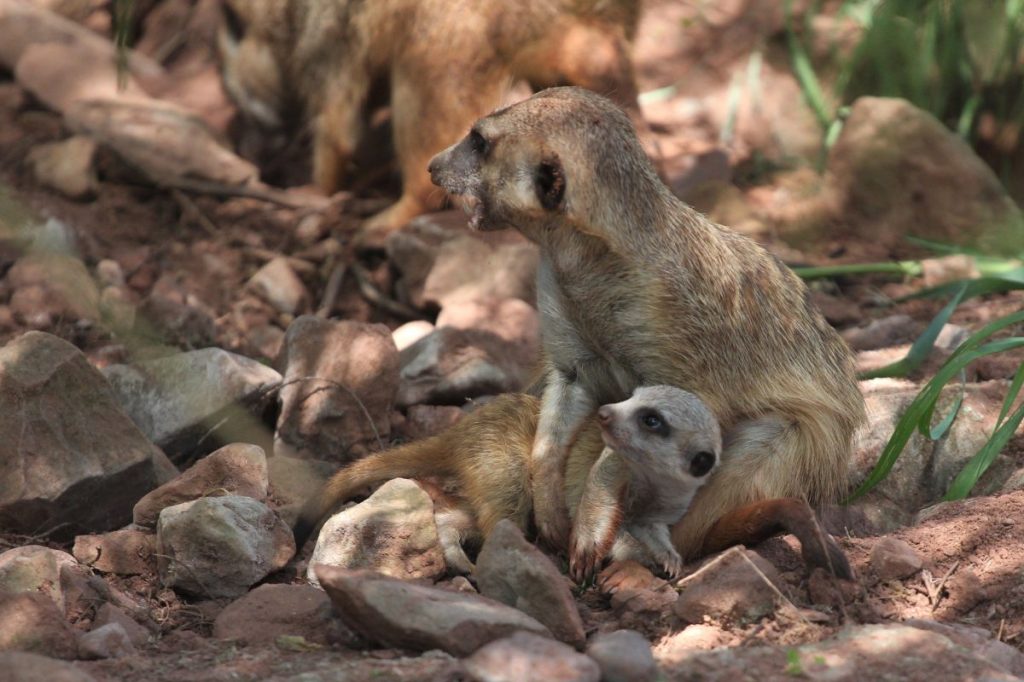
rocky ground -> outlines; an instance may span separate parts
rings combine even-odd
[[[113,137],[101,136],[47,79],[45,65],[10,51],[26,29],[10,20],[16,0],[0,2],[0,229],[0,539],[0,678],[77,680],[392,679],[1010,679],[1024,675],[1024,434],[1013,438],[966,502],[941,502],[950,481],[990,434],[1023,353],[1008,353],[976,362],[964,376],[964,407],[949,433],[935,442],[916,435],[890,476],[867,498],[822,512],[857,573],[852,583],[805,571],[796,541],[787,536],[706,559],[673,584],[627,566],[602,589],[571,585],[561,558],[542,553],[511,526],[501,526],[478,553],[471,577],[448,574],[429,497],[416,483],[397,479],[335,517],[317,544],[297,552],[289,527],[300,504],[329,472],[369,451],[436,433],[493,395],[522,388],[539,345],[533,286],[537,250],[514,233],[471,234],[457,211],[424,216],[391,237],[383,253],[357,253],[353,241],[360,220],[392,197],[387,163],[371,159],[357,193],[322,201],[304,189],[233,198],[152,182]],[[922,256],[903,236],[913,234],[951,243],[1013,244],[993,226],[1020,217],[993,174],[958,138],[900,100],[859,99],[820,174],[814,168],[822,138],[779,49],[782,14],[772,3],[696,3],[652,1],[636,46],[645,109],[663,153],[662,172],[675,191],[715,219],[752,236],[793,266]],[[813,283],[813,298],[868,370],[900,358],[943,303],[899,297],[965,274],[963,259],[933,258],[921,278],[862,276]],[[215,132],[239,140],[208,49],[213,2],[152,2],[137,45],[171,86],[147,94],[190,107]],[[1024,305],[1020,292],[975,298],[959,308],[941,335],[933,358],[907,379],[862,381],[871,419],[858,435],[851,485],[863,480],[919,386],[968,333]],[[260,166],[264,179],[303,183],[302,143]],[[54,3],[91,30],[108,31],[109,15],[93,3]]]

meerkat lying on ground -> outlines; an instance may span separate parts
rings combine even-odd
[[[632,559],[675,577],[683,565],[669,538],[669,525],[683,516],[693,496],[716,465],[721,449],[720,427],[699,397],[675,387],[639,387],[627,401],[604,406],[587,422],[569,455],[565,475],[566,495],[573,519],[573,542],[569,553],[571,573],[577,581],[588,577],[608,555],[617,560]],[[510,519],[526,532],[531,520],[530,455],[539,413],[538,399],[510,393],[478,409],[442,434],[363,458],[336,473],[304,508],[294,532],[300,547],[317,524],[333,508],[365,488],[397,477],[434,478],[453,485],[462,502],[454,503],[446,496],[438,511],[439,529],[449,567],[468,572],[472,567],[460,544],[486,537],[500,519]]]
[[[538,301],[547,370],[531,464],[534,512],[540,535],[554,546],[564,546],[570,531],[563,478],[569,448],[599,405],[624,399],[642,384],[670,384],[701,394],[723,427],[723,462],[671,533],[675,547],[687,559],[721,548],[738,537],[766,536],[783,527],[800,535],[805,555],[825,566],[836,558],[806,504],[831,500],[845,490],[854,429],[865,417],[849,349],[811,303],[804,283],[776,258],[749,239],[709,221],[671,194],[642,150],[630,120],[609,100],[580,88],[553,88],[479,120],[464,139],[436,156],[429,166],[434,183],[465,201],[473,230],[515,228],[540,246]],[[845,561],[835,572],[849,574]]]
[[[399,227],[420,213],[439,208],[446,196],[431,185],[425,166],[432,155],[457,140],[475,119],[497,107],[514,81],[524,81],[535,89],[571,83],[606,94],[639,115],[630,54],[639,12],[639,0],[393,0],[225,0],[226,20],[218,38],[225,88],[243,111],[267,129],[278,129],[296,112],[313,122],[313,182],[329,194],[343,187],[351,156],[366,131],[371,88],[381,80],[389,83],[393,139],[402,177],[401,200],[369,220],[366,229],[380,233]]]

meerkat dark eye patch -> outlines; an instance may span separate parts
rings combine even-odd
[[[469,134],[469,144],[473,152],[482,157],[486,157],[490,149],[490,144],[486,138],[478,131],[474,129]]]
[[[669,435],[670,429],[663,417],[657,411],[650,409],[642,409],[637,414],[637,418],[641,427],[645,430],[663,437]]]
[[[245,25],[238,13],[231,7],[230,3],[224,3],[222,7],[224,15],[225,27],[230,35],[236,42],[241,41],[245,33]]]
[[[708,474],[714,466],[716,459],[715,453],[708,451],[702,451],[693,456],[690,462],[689,470],[691,474],[696,477],[702,477]]]
[[[547,210],[554,210],[560,207],[563,201],[566,185],[563,169],[559,161],[556,157],[540,163],[536,171],[536,190],[539,202]]]

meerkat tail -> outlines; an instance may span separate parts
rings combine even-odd
[[[344,467],[325,482],[317,494],[310,498],[304,506],[293,528],[297,548],[301,548],[323,518],[335,507],[352,497],[365,488],[399,477],[412,478],[450,473],[454,452],[449,439],[442,434],[404,445],[397,448],[372,454]]]

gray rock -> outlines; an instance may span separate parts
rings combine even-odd
[[[287,330],[281,364],[285,367],[285,383],[280,392],[281,412],[278,420],[275,447],[275,452],[332,461],[347,462],[387,443],[390,433],[390,416],[398,384],[398,353],[387,327],[350,321],[332,322],[312,316],[303,316],[296,319]]]
[[[267,460],[271,494],[278,504],[276,511],[289,525],[293,525],[301,508],[309,498],[316,494],[325,481],[338,469],[336,464],[319,460],[290,457],[278,453]]]
[[[236,417],[240,413],[260,410],[269,400],[269,393],[281,383],[281,375],[273,369],[251,359],[216,348],[206,348],[130,365],[111,365],[102,370],[124,409],[143,432],[173,458],[192,452],[201,437],[206,436],[224,417]]]
[[[863,97],[856,100],[828,159],[826,182],[835,199],[837,214],[859,238],[892,248],[896,254],[906,253],[909,247],[903,238],[907,233],[946,243],[971,244],[999,253],[1020,253],[1024,245],[1024,232],[1021,215],[994,172],[975,154],[968,144],[934,117],[902,99]],[[828,238],[835,239],[834,229]]]
[[[237,496],[225,496],[196,500],[165,508],[160,515],[157,527],[158,568],[163,584],[192,595],[211,598],[222,597],[236,597],[246,592],[248,588],[274,571],[282,568],[295,553],[295,543],[290,531],[270,509],[252,498]]]
[[[121,624],[116,622],[112,622],[101,626],[81,635],[78,640],[79,656],[85,659],[101,659],[118,658],[135,653],[135,648],[127,632]]]
[[[386,575],[404,579],[436,579],[445,572],[446,567],[435,521],[433,503],[429,495],[413,481],[399,478],[387,482],[365,501],[334,515],[324,524],[309,562],[308,580],[318,585],[314,568],[318,565],[336,566],[348,569],[370,569]]]
[[[423,651],[437,648],[456,656],[466,656],[487,643],[518,631],[525,631],[546,636],[550,634],[542,624],[517,610],[481,596],[440,589],[403,581],[367,571],[351,571],[336,567],[320,565],[314,568],[317,578],[330,597],[338,614],[348,626],[371,641],[394,647]]]
[[[27,592],[44,594],[50,598],[63,614],[65,610],[65,599],[62,587],[61,574],[65,566],[78,566],[74,557],[62,551],[38,545],[27,545],[9,550],[0,554],[0,591],[14,594]]]
[[[97,611],[93,623],[93,630],[97,629],[109,624],[116,623],[123,629],[131,643],[136,647],[144,646],[150,640],[150,632],[121,609],[108,602],[101,605]]]
[[[401,382],[397,397],[397,405],[404,407],[421,403],[462,405],[469,398],[521,390],[528,379],[532,364],[536,359],[534,352],[524,345],[507,341],[490,332],[477,330],[462,330],[450,326],[438,328],[401,352]]]
[[[499,522],[486,539],[478,555],[475,574],[479,590],[482,595],[514,607],[535,618],[549,629],[554,637],[579,649],[583,648],[585,641],[582,620],[566,579],[548,557],[526,540],[518,527],[512,522],[506,519]]]
[[[755,621],[769,614],[775,609],[777,596],[774,590],[754,568],[752,562],[776,588],[783,583],[774,566],[755,552],[738,547],[729,550],[720,556],[715,564],[700,574],[684,582],[685,587],[672,609],[679,618],[688,623],[700,623],[707,616],[745,622]]]
[[[56,529],[56,538],[70,537],[76,532],[95,532],[121,527],[130,521],[132,504],[157,484],[157,463],[163,456],[120,409],[107,382],[78,349],[55,336],[31,331],[0,349],[0,433],[20,435],[0,441],[0,528],[30,534]]]
[[[15,594],[0,591],[0,651],[27,651],[56,658],[73,659],[78,655],[74,632],[67,623],[60,611],[50,598],[42,594],[25,592]]]
[[[233,443],[225,446],[205,457],[176,478],[145,495],[133,508],[133,523],[142,526],[151,527],[155,525],[161,510],[169,506],[203,497],[222,495],[240,495],[263,501],[267,496],[269,482],[267,460],[263,449],[258,446],[245,443]]]
[[[1019,677],[1024,677],[1024,653],[1012,646],[994,638],[991,632],[982,628],[956,623],[943,623],[918,619],[908,619],[901,624],[938,633],[948,638],[956,645],[972,651],[982,659],[999,666]]]
[[[300,637],[309,643],[325,645],[350,638],[350,634],[333,613],[330,600],[323,590],[307,585],[263,584],[229,605],[214,619],[213,636],[219,639],[237,641],[244,644],[272,644],[279,636]]]
[[[308,305],[309,295],[301,280],[291,267],[286,257],[278,257],[269,261],[252,276],[246,285],[280,312],[293,315],[299,312]]]
[[[100,535],[80,535],[75,538],[73,553],[76,559],[83,564],[101,572],[123,575],[135,575],[155,572],[155,536],[150,532],[127,528]]]
[[[473,679],[479,682],[518,682],[524,680],[557,680],[561,682],[597,682],[602,679],[601,670],[595,661],[575,651],[565,644],[530,633],[520,632],[485,645],[464,661],[465,667]]]
[[[874,490],[906,511],[912,513],[942,498],[957,475],[988,439],[1005,394],[1005,384],[997,381],[980,384],[967,384],[964,388],[964,402],[954,424],[942,439],[933,442],[915,431],[887,477]],[[851,462],[851,484],[857,485],[866,478],[892,434],[897,422],[921,388],[907,381],[888,379],[876,379],[860,383],[867,403],[868,421],[856,434],[855,449]],[[975,490],[976,495],[997,490],[1009,476],[1015,464],[1009,458],[1001,454],[996,459]],[[961,389],[953,384],[944,390],[935,413],[935,424],[947,414]]]
[[[600,665],[602,682],[652,682],[658,678],[657,664],[654,658],[650,644],[644,636],[633,630],[618,630],[613,632],[596,634],[588,643],[587,654]]]
[[[853,351],[874,350],[912,342],[920,330],[919,326],[910,316],[903,314],[897,314],[871,321],[867,326],[844,330],[841,335]]]
[[[52,188],[73,199],[81,199],[86,198],[93,193],[98,185],[98,181],[93,165],[93,160],[97,147],[96,141],[87,136],[74,136],[65,140],[37,145],[30,150],[27,159],[37,180],[43,185]]]
[[[95,678],[79,668],[71,664],[42,655],[31,653],[12,651],[1,651],[0,656],[0,669],[5,671],[5,681],[10,682],[94,682]]]
[[[909,577],[920,571],[923,565],[922,557],[907,543],[896,538],[885,537],[878,540],[872,548],[870,559],[872,569],[880,580],[894,580]]]

